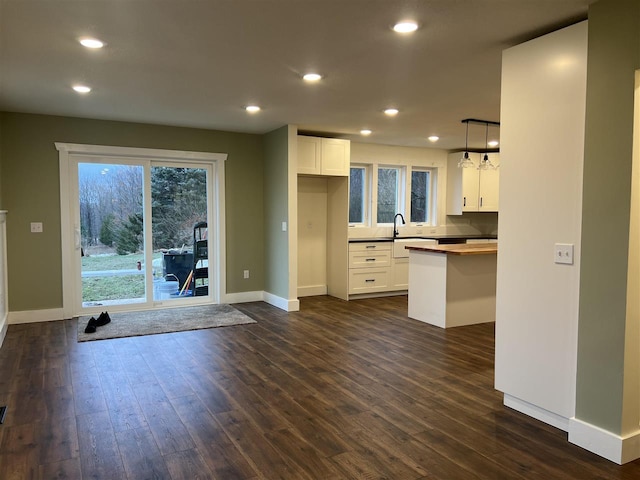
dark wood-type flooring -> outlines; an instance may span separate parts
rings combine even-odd
[[[5,422],[0,428],[0,479],[189,479],[451,479],[640,479],[640,461],[620,467],[567,442],[565,433],[504,407],[493,385],[493,324],[443,330],[407,318],[407,298],[403,296],[345,302],[328,297],[303,298],[301,311],[289,314],[260,302],[236,306],[257,320],[258,324],[82,343],[76,343],[76,324],[73,320],[10,326],[0,354],[0,405],[9,405]]]

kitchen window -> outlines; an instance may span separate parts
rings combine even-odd
[[[349,198],[349,225],[353,226],[365,224],[367,220],[368,174],[369,168],[366,166],[356,165],[352,165],[350,169]]]
[[[435,175],[433,171],[429,169],[412,169],[411,174],[411,186],[410,223],[432,224],[432,216],[435,187]]]
[[[401,211],[401,202],[400,198],[402,191],[401,187],[402,173],[402,169],[395,167],[381,167],[378,168],[377,197],[377,224],[389,224],[393,223],[395,214]]]

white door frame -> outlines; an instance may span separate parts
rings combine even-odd
[[[117,163],[127,159],[145,162],[164,161],[180,164],[191,164],[198,163],[211,165],[212,173],[207,185],[208,195],[208,208],[212,225],[215,225],[209,248],[211,261],[216,267],[209,272],[213,289],[210,289],[210,297],[215,304],[223,300],[226,289],[225,201],[225,162],[228,155],[220,153],[198,152],[110,146],[63,143],[56,142],[55,146],[59,153],[61,226],[62,289],[63,293],[63,318],[71,318],[79,314],[82,305],[81,296],[76,279],[79,259],[77,252],[80,242],[79,227],[76,223],[74,207],[76,200],[73,193],[76,189],[71,184],[72,175],[78,175],[70,170],[79,156],[100,156],[104,163]],[[133,309],[147,308],[146,304],[129,304],[124,308]],[[165,304],[168,308],[172,304]]]

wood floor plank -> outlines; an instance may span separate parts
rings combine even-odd
[[[323,296],[302,298],[300,312],[285,312],[260,301],[235,306],[256,320],[257,324],[176,333],[77,343],[77,320],[9,326],[0,354],[0,403],[9,407],[4,425],[0,425],[0,479],[51,478],[87,479],[204,478],[231,480],[313,479],[472,480],[485,479],[574,480],[637,480],[640,476],[640,461],[618,466],[567,442],[566,433],[502,406],[502,395],[494,390],[494,325],[484,324],[445,330],[407,318],[407,296],[344,301]]]
[[[191,449],[183,451],[176,452],[166,455],[165,458],[172,480],[190,480],[194,479],[203,480],[214,480],[214,477],[197,449]]]
[[[170,478],[170,474],[164,459],[161,454],[151,432],[148,428],[139,428],[116,432],[116,440],[123,462],[127,476],[130,480],[148,478],[153,479]]]
[[[216,420],[211,413],[195,394],[171,400],[182,421],[189,431],[197,447],[215,478],[244,480],[255,477],[256,473]]]
[[[55,463],[41,464],[39,467],[39,471],[38,480],[65,480],[82,479],[82,474],[79,456],[78,458],[72,458]]]

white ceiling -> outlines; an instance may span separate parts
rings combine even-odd
[[[501,50],[586,18],[588,5],[595,0],[67,0],[0,0],[0,110],[130,121],[262,134],[286,124],[296,124],[301,131],[320,132],[353,140],[387,144],[455,149],[464,147],[464,125],[459,122],[467,117],[499,121]],[[391,31],[392,24],[407,17],[418,21],[421,27],[416,33],[402,36]],[[108,43],[104,49],[92,52],[77,44],[80,36],[94,36]],[[485,147],[484,126],[470,126],[470,146]],[[318,85],[301,81],[301,74],[311,69],[326,76]],[[80,82],[92,86],[92,93],[82,96],[71,90],[70,85]],[[259,104],[264,111],[250,116],[242,108],[248,104]],[[401,111],[395,119],[384,116],[381,110],[392,105]],[[366,139],[357,133],[364,127],[375,131]],[[442,138],[434,145],[425,138],[434,133]],[[490,137],[498,137],[498,128],[490,130]]]

